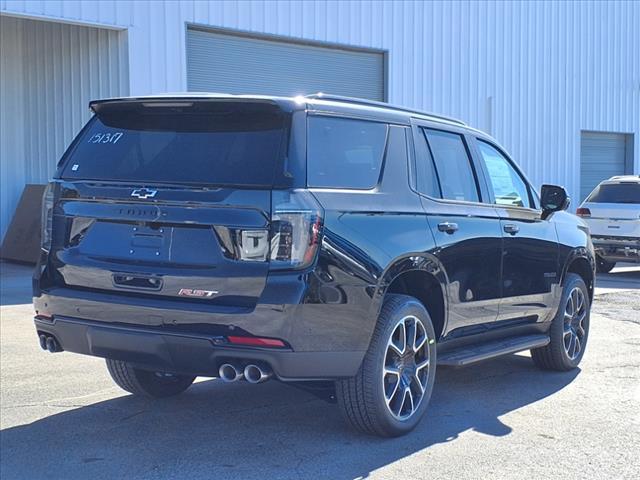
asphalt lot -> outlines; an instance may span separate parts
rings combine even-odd
[[[237,384],[227,385],[215,380],[200,381],[179,398],[151,401],[131,397],[113,385],[102,360],[65,353],[52,355],[40,350],[32,327],[28,269],[2,263],[2,305],[0,313],[0,475],[1,479],[159,478],[281,479],[428,478],[565,478],[638,478],[640,471],[640,267],[622,267],[598,278],[598,294],[594,304],[588,348],[580,369],[569,373],[544,373],[534,368],[527,354],[513,355],[464,369],[439,369],[429,414],[413,433],[400,439],[384,440],[352,433],[343,423],[336,407],[302,391],[273,381],[259,385]]]

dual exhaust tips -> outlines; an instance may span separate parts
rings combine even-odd
[[[62,347],[61,347],[56,338],[50,335],[40,334],[39,337],[39,343],[41,348],[50,352],[50,353],[54,353],[63,351]]]
[[[233,382],[244,379],[248,382],[254,384],[261,383],[271,378],[273,374],[272,370],[268,367],[254,364],[247,364],[244,369],[240,366],[235,365],[231,363],[225,363],[219,367],[219,377],[225,382]]]

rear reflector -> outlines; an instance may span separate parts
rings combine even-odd
[[[228,336],[228,341],[233,344],[264,347],[278,348],[282,348],[286,346],[282,340],[268,338],[254,337]]]
[[[590,209],[581,207],[576,210],[576,215],[582,217],[590,217],[591,215]]]

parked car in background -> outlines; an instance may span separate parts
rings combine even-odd
[[[66,351],[104,357],[113,380],[130,393],[155,397],[174,395],[187,389],[198,375],[257,383],[273,378],[286,382],[334,382],[337,401],[348,422],[363,432],[386,436],[401,435],[414,428],[426,411],[438,366],[462,366],[503,355],[531,349],[533,361],[540,369],[564,371],[576,368],[586,350],[596,262],[585,222],[565,211],[570,203],[562,186],[543,185],[540,196],[503,148],[489,136],[457,120],[375,102],[324,95],[292,98],[214,94],[119,99],[91,102],[95,114],[64,155],[44,197],[42,255],[34,277],[35,324],[41,346],[51,352]]]
[[[615,176],[600,183],[579,207],[576,212],[588,224],[597,259],[597,271],[603,273],[611,271],[617,262],[625,262],[640,263],[640,176]]]

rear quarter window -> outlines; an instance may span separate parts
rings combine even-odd
[[[332,117],[310,116],[308,120],[307,151],[307,183],[309,187],[329,188],[370,189],[378,184],[382,167],[382,160],[387,136],[388,126],[383,123]]]

